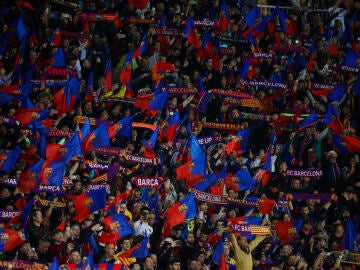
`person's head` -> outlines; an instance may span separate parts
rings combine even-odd
[[[41,224],[43,220],[43,216],[41,210],[38,209],[34,211],[32,217],[34,224],[39,225]]]
[[[142,222],[148,222],[148,217],[150,213],[149,208],[145,206],[141,208],[141,215],[140,215]]]
[[[121,243],[121,250],[122,252],[127,251],[131,248],[131,243],[129,239],[123,239],[123,241]]]
[[[64,237],[64,233],[60,230],[57,230],[54,232],[53,239],[55,242],[62,242],[64,238],[62,237]]]
[[[329,151],[327,155],[327,159],[328,159],[330,163],[336,163],[337,155],[338,154],[334,151],[333,150]]]
[[[185,242],[188,244],[186,245],[193,246],[195,242],[195,237],[193,233],[188,233],[185,238]]]
[[[182,230],[183,229],[182,226],[178,225],[179,226],[172,227],[171,234],[173,237],[179,238],[181,236]]]
[[[181,263],[180,258],[176,257],[172,257],[170,260],[169,266],[169,270],[180,270],[181,268]]]
[[[79,238],[80,236],[80,225],[76,223],[72,225],[70,229],[70,234],[72,238]]]
[[[115,254],[115,246],[113,244],[109,243],[110,244],[106,244],[105,247],[105,256],[109,258],[112,258]]]
[[[150,213],[147,218],[148,223],[150,226],[154,226],[156,222],[156,218],[155,214],[151,213]]]
[[[288,256],[292,253],[293,249],[292,246],[285,244],[286,245],[282,245],[282,247],[280,249],[280,254],[283,256]]]
[[[141,267],[139,263],[135,262],[133,263],[131,263],[129,267],[130,270],[141,270]]]
[[[37,253],[44,254],[46,254],[49,248],[50,244],[49,240],[45,239],[40,239],[37,250]]]
[[[146,269],[150,270],[154,269],[154,263],[152,258],[150,257],[152,256],[148,256],[143,259],[143,263],[142,264],[144,269]]]
[[[224,253],[225,257],[229,256],[230,254],[230,250],[231,248],[229,243],[225,242],[224,245]]]
[[[243,249],[248,247],[248,240],[246,236],[242,235],[240,235],[237,239],[237,241],[240,247],[241,248]]]
[[[82,259],[79,251],[75,249],[74,249],[70,252],[69,257],[69,263],[78,264],[80,264],[82,261]]]
[[[189,259],[187,263],[187,269],[190,270],[199,270],[201,266],[201,265],[196,259],[192,258],[193,259]]]

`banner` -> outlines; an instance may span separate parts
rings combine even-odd
[[[287,194],[286,196],[286,200],[307,200],[311,199],[318,200],[323,200],[327,201],[331,199],[331,195],[329,194],[309,194],[299,193],[296,193],[292,194]]]
[[[285,83],[276,82],[260,81],[244,80],[246,81],[241,82],[241,85],[246,86],[250,85],[251,86],[263,86],[277,88],[285,89],[288,88],[287,84]]]
[[[6,260],[0,260],[0,269],[4,269],[9,270],[7,269],[16,270],[45,270],[49,268],[43,264],[38,263],[34,262],[31,262],[19,260],[8,261]]]
[[[2,221],[6,221],[16,216],[19,212],[19,211],[4,209],[0,209],[0,220]]]
[[[103,147],[97,148],[94,150],[96,154],[103,155],[116,156],[125,155],[126,152],[125,149],[115,147],[105,146]]]
[[[227,196],[221,195],[217,195],[204,192],[194,189],[193,188],[192,192],[197,200],[210,203],[219,204],[228,204]]]
[[[276,51],[295,52],[303,52],[304,50],[305,49],[301,46],[282,45],[278,44],[272,44],[272,50]]]
[[[206,122],[204,123],[203,123],[202,127],[205,128],[221,129],[228,130],[236,130],[240,129],[241,126],[237,124],[223,123]]]
[[[93,161],[86,160],[85,159],[84,164],[87,170],[88,169],[92,169],[103,170],[107,170],[109,169],[109,165],[105,165],[92,162]]]
[[[223,141],[222,140],[222,139],[221,135],[216,135],[214,136],[208,136],[197,138],[198,141],[200,145],[206,146],[209,145]]]
[[[108,184],[89,184],[86,189],[86,192],[92,191],[96,190],[105,189],[108,194],[110,194],[110,185]]]
[[[312,90],[316,90],[325,89],[327,90],[334,89],[336,85],[324,83],[320,83],[312,82],[311,85]]]
[[[152,19],[148,19],[134,18],[130,18],[126,19],[122,22],[132,24],[136,23],[141,24],[154,24],[155,22],[156,21]]]
[[[68,187],[73,186],[73,181],[68,177],[64,177],[62,186],[64,187]]]
[[[275,57],[275,55],[271,53],[250,53],[245,56],[249,59],[274,59]]]
[[[229,97],[227,97],[224,102],[225,105],[234,106],[250,107],[254,108],[258,108],[262,107],[260,101],[256,99],[244,99],[240,100],[235,98]]]
[[[0,118],[3,124],[8,125],[18,125],[21,123],[15,120],[16,119],[11,119],[3,116],[0,116]]]
[[[171,29],[163,27],[153,27],[155,28],[151,28],[149,31],[153,30],[157,35],[166,36],[178,36],[179,34],[178,30],[176,29]]]
[[[41,206],[47,207],[51,205],[49,204],[54,204],[52,205],[56,208],[64,208],[66,207],[66,203],[62,202],[55,202],[43,199],[38,199],[37,203],[38,202]]]
[[[49,134],[46,136],[51,137],[70,137],[71,135],[70,131],[69,130],[65,130],[51,129]]]
[[[240,112],[236,110],[235,109],[232,113],[232,117],[235,119],[245,119],[254,120],[267,121],[267,116],[263,114],[259,113],[254,113]]]
[[[231,47],[232,48],[221,48],[220,51],[221,51],[221,55],[234,55],[236,53],[235,49]]]
[[[163,178],[161,177],[135,177],[132,179],[132,183],[137,187],[142,188],[157,188],[162,184],[163,180]]]
[[[156,157],[157,158],[150,158],[143,156],[135,155],[131,154],[127,154],[126,156],[125,154],[125,159],[130,162],[137,164],[152,165],[159,165],[161,162],[160,158]]]
[[[286,173],[287,176],[304,177],[319,177],[323,175],[322,170],[287,170]]]
[[[13,178],[14,179],[6,179],[1,183],[4,185],[12,187],[16,187],[17,185],[17,179]]]
[[[211,89],[209,92],[213,94],[221,95],[231,97],[243,99],[253,99],[254,97],[252,94],[248,93],[241,92],[237,91],[230,90],[216,89]]]
[[[195,94],[199,94],[198,90],[194,87],[182,87],[174,86],[171,86],[167,87],[162,87],[162,91],[165,92],[168,88],[169,94],[175,94],[184,95],[188,94],[192,95]]]
[[[194,21],[195,26],[212,26],[216,23],[215,22],[207,19],[205,19],[201,21]]]
[[[65,86],[68,81],[66,80],[45,80],[45,86],[48,87],[60,87],[58,88]],[[35,86],[41,86],[42,83],[44,83],[40,80],[30,80],[30,83]]]
[[[356,67],[352,67],[344,65],[338,64],[335,66],[335,70],[338,71],[344,71],[356,73],[359,73],[360,69]]]
[[[62,187],[55,186],[49,185],[40,185],[36,190],[37,192],[54,193],[64,193],[64,189],[63,191]]]
[[[250,41],[246,39],[240,38],[234,38],[220,35],[219,37],[218,35],[219,41],[226,43],[241,45],[246,46],[249,50],[250,48]]]
[[[260,235],[264,235],[271,234],[271,230],[269,226],[251,225],[246,224],[248,223],[245,223],[241,224],[231,224],[230,226],[233,232],[239,234],[247,234]]]

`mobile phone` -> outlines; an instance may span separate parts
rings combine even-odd
[[[203,219],[204,217],[204,211],[200,211],[199,215],[199,219]]]

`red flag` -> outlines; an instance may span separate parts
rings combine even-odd
[[[346,146],[349,152],[360,152],[360,141],[357,137],[353,136],[346,136],[344,137],[343,138],[343,142]]]
[[[178,202],[176,204],[171,207],[166,211],[165,216],[166,220],[164,224],[164,229],[163,233],[165,237],[169,235],[170,233],[171,228],[183,223],[186,219],[187,207],[185,204],[180,204],[182,203]]]
[[[74,218],[75,221],[81,222],[85,220],[91,214],[90,207],[91,203],[91,199],[88,195],[84,194],[80,194],[82,195],[77,196],[74,202],[74,205],[76,210],[76,214]]]
[[[341,135],[344,131],[344,127],[339,117],[335,117],[335,119],[329,124],[329,128],[339,135]]]
[[[1,252],[5,252],[13,250],[19,246],[24,242],[24,238],[22,237],[21,232],[13,230],[1,228],[0,231],[1,239],[3,243],[0,247]]]
[[[292,222],[288,221],[277,221],[279,222],[275,222],[274,225],[277,235],[279,239],[282,243],[289,243],[293,241],[294,239],[294,238],[291,234],[295,233],[296,231],[296,230],[293,225]]]
[[[258,209],[261,214],[267,214],[271,213],[275,205],[275,201],[271,199],[263,199],[262,201],[261,199],[261,204]]]
[[[138,9],[142,9],[146,7],[148,3],[148,0],[128,0],[128,3],[132,5],[134,7]]]
[[[56,109],[62,112],[70,112],[74,106],[76,102],[77,99],[75,95],[71,93],[70,94],[70,102],[71,103],[67,104],[65,89],[65,87],[63,87],[53,95],[53,101],[56,107]]]

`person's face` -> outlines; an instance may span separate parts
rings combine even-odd
[[[53,236],[55,237],[53,237],[55,241],[59,242],[63,241],[63,233],[62,232],[58,232]]]
[[[132,268],[129,269],[133,270],[141,270],[140,264],[137,263],[133,265]]]
[[[42,215],[41,211],[36,211],[36,213],[34,217],[34,221],[40,223],[42,223],[43,219],[43,215]]]
[[[70,233],[72,236],[73,237],[79,237],[80,235],[80,227],[78,226],[73,226],[70,231]]]
[[[126,251],[130,249],[131,245],[130,240],[123,240],[125,241],[121,244],[122,250],[122,251]]]
[[[157,264],[157,258],[156,254],[151,254],[151,258],[153,261],[153,265],[156,266]]]
[[[240,236],[238,240],[238,242],[239,246],[243,247],[247,247],[248,246],[248,242],[246,237],[244,236]]]
[[[229,256],[230,252],[230,246],[228,245],[224,245],[224,254],[225,256]]]
[[[39,244],[38,251],[37,249],[38,253],[45,254],[46,254],[49,248],[50,244],[49,242],[40,242]]]
[[[148,218],[147,219],[148,222],[150,226],[154,225],[156,222],[155,215],[153,214],[149,214]]]
[[[80,264],[82,260],[81,259],[80,253],[77,251],[75,251],[71,253],[69,257],[69,259],[72,263],[76,264]]]
[[[144,268],[147,269],[153,269],[154,266],[153,261],[149,256],[148,259],[147,257],[144,263]]]
[[[188,234],[186,238],[186,242],[190,245],[193,245],[195,243],[195,239],[194,234],[190,233],[192,234]]]
[[[336,163],[337,155],[336,153],[332,153],[329,155],[329,159],[330,163]]]
[[[301,212],[303,216],[307,216],[309,214],[309,210],[308,207],[302,207]]]
[[[179,262],[174,262],[176,263],[172,263],[170,266],[170,269],[173,270],[180,270],[181,268],[181,263]]]
[[[108,244],[105,249],[106,255],[110,257],[113,257],[115,253],[115,248],[113,244]]]

